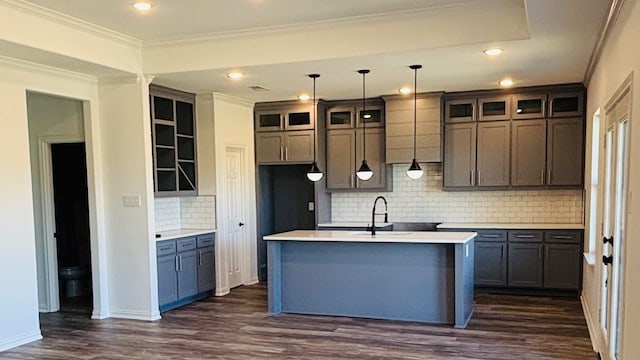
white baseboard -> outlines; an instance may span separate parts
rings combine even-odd
[[[107,318],[111,316],[108,314],[110,313],[99,310],[94,309],[92,312],[91,319],[96,320],[102,320]]]
[[[42,339],[41,330],[39,329],[33,331],[10,338],[1,340],[0,341],[0,352],[34,341]]]
[[[594,352],[598,352],[599,351],[597,343],[596,325],[593,323],[593,319],[591,315],[589,306],[587,304],[584,299],[584,293],[580,297],[581,304],[586,321],[590,338]]]
[[[127,319],[149,321],[155,321],[161,319],[160,312],[157,310],[150,313],[148,312],[117,309],[111,311],[109,317]]]

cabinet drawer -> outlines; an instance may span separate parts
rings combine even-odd
[[[190,238],[185,238],[179,239],[176,241],[177,247],[177,251],[180,252],[190,250],[194,250],[196,247],[196,238],[194,237],[188,237]]]
[[[507,240],[507,232],[504,230],[474,230],[478,234],[475,239],[475,241],[484,242],[490,241],[491,242],[503,242]]]
[[[156,242],[156,248],[157,256],[171,255],[176,253],[176,242],[174,240],[170,240],[166,241]]]
[[[519,230],[513,231],[508,231],[508,241],[513,242],[543,242],[543,231]]]
[[[567,243],[580,244],[582,241],[582,232],[580,231],[555,230],[553,231],[545,231],[545,242],[562,243]]]
[[[211,234],[210,235],[206,235],[200,236],[197,237],[197,247],[199,248],[213,246],[214,242],[214,236],[215,235]]]

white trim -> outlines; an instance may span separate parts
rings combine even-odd
[[[102,320],[110,317],[110,314],[107,312],[101,312],[100,310],[94,309],[92,312],[91,319],[96,320]]]
[[[62,77],[69,79],[86,81],[96,85],[98,82],[98,77],[90,75],[45,65],[0,55],[0,64],[22,71],[33,72],[45,75],[50,75]]]
[[[593,320],[594,321],[587,303],[586,304],[584,293],[580,295],[580,299],[588,330],[590,339],[594,352],[598,352],[597,335],[597,328],[594,324]]]
[[[130,319],[135,320],[151,321],[155,321],[161,319],[160,312],[157,310],[153,310],[152,312],[121,309],[115,309],[111,311],[111,312],[109,317],[114,318]]]
[[[594,252],[584,252],[583,255],[586,263],[590,266],[595,266],[596,262],[596,256]]]
[[[115,41],[128,45],[142,47],[143,42],[140,39],[108,29],[72,16],[59,12],[50,9],[33,3],[22,0],[0,0],[0,4],[16,9],[25,13],[49,20],[62,25],[69,26],[84,32],[88,32],[108,40]]]
[[[217,92],[213,92],[213,96],[215,100],[222,100],[228,103],[245,107],[253,109],[255,103],[256,102],[245,99]]]
[[[8,339],[0,343],[0,352],[22,345],[26,344],[30,342],[42,339],[42,335],[40,329],[34,331],[28,332]]]

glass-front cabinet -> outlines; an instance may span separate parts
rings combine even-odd
[[[458,99],[445,101],[445,122],[450,123],[470,122],[476,120],[476,116],[477,98],[468,98],[466,99]]]
[[[530,94],[516,94],[513,98],[513,111],[512,109],[513,119],[535,119],[544,118],[546,115],[546,111],[547,93],[542,93],[540,94],[532,93]]]
[[[508,120],[510,119],[511,111],[511,95],[502,96],[483,98],[478,98],[479,116],[478,121],[485,121]]]
[[[194,115],[195,95],[153,85],[150,88],[150,102],[152,138],[154,164],[154,189],[156,196],[195,195],[197,191],[197,177],[195,119]]]
[[[302,106],[286,107],[263,110],[259,110],[255,112],[255,128],[257,132],[294,130],[312,130],[314,127],[312,116],[312,105],[307,106]]]

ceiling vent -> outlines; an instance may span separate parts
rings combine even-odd
[[[253,86],[249,86],[249,88],[255,91],[261,92],[262,91],[270,91],[270,89],[259,85],[251,85]]]

